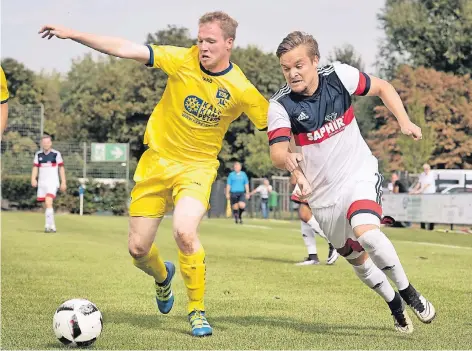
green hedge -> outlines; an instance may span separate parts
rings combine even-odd
[[[119,182],[114,187],[93,181],[86,184],[86,189],[84,195],[84,214],[89,214],[109,212],[115,215],[124,215],[128,213],[128,197],[125,184]],[[10,202],[11,207],[15,207],[21,210],[33,210],[41,207],[42,205],[36,201],[36,195],[37,189],[31,186],[31,178],[28,176],[4,176],[2,179],[2,198]],[[79,188],[80,182],[76,179],[68,179],[67,184],[68,187],[66,193],[59,192],[54,202],[54,206],[57,211],[64,211],[72,213],[79,213]]]

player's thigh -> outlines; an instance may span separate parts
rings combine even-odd
[[[361,245],[357,242],[356,238],[353,233],[352,229],[346,216],[346,206],[341,198],[337,204],[329,207],[313,210],[313,214],[328,239],[336,249],[340,255],[349,260],[356,259],[362,254],[364,250]]]
[[[38,184],[37,191],[37,201],[40,202],[44,202],[45,200],[48,189],[47,188],[44,184]]]
[[[200,169],[193,167],[187,167],[175,180],[173,188],[173,198],[174,204],[173,225],[176,238],[181,241],[187,241],[196,236],[198,225],[209,207],[211,188],[216,176],[216,169]]]
[[[202,203],[202,201],[190,195],[186,196],[180,197],[175,206],[173,216],[173,227],[174,237],[179,248],[183,253],[190,254],[196,252],[200,246],[197,231],[200,223],[207,210],[207,206]]]
[[[157,230],[159,225],[162,220],[162,217],[158,218],[138,217],[129,217],[129,223],[128,246],[129,251],[131,255],[136,258],[146,255],[149,251],[155,238]]]
[[[169,162],[159,157],[158,153],[148,148],[142,156],[138,164],[136,171],[134,175],[135,185],[132,190],[129,212],[131,217],[162,218],[166,213],[172,209],[172,191],[171,182],[173,177],[175,177],[175,166],[172,164],[165,164]]]
[[[348,206],[346,215],[352,228],[355,237],[358,237],[367,231],[372,229],[379,228],[382,216],[381,198],[382,194],[381,188],[383,177],[377,172],[370,174],[363,179],[355,183],[352,190],[352,194],[349,200],[346,204]]]

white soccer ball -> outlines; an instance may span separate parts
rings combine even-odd
[[[58,307],[54,315],[53,322],[53,329],[55,334],[59,341],[66,345],[76,347],[83,347],[92,345],[100,335],[103,325],[102,317],[101,313],[95,304],[85,299],[72,299],[65,302]]]

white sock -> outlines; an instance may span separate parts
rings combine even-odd
[[[409,285],[408,279],[393,245],[381,230],[377,228],[366,232],[358,238],[358,241],[370,256],[375,265],[379,268],[392,280],[399,290],[406,289]]]
[[[46,228],[53,229],[55,229],[54,212],[53,208],[46,208],[45,214],[46,220]]]
[[[306,223],[302,221],[301,222],[301,230],[303,239],[309,255],[312,254],[317,254],[317,250],[314,230]]]
[[[322,230],[319,224],[313,215],[310,220],[307,223],[318,235],[328,241],[327,237],[326,236]]]
[[[395,296],[395,292],[393,288],[390,284],[385,274],[375,265],[370,257],[363,264],[358,266],[353,266],[355,272],[359,279],[370,288],[383,297],[386,302],[389,302],[393,300]]]

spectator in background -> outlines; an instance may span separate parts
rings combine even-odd
[[[263,184],[260,185],[249,194],[251,196],[255,194],[255,193],[259,193],[261,197],[261,209],[262,215],[264,219],[268,219],[269,215],[269,211],[268,206],[269,196],[272,191],[272,187],[269,182],[270,181],[266,178],[263,179]]]
[[[436,189],[434,176],[431,172],[431,168],[429,164],[424,164],[423,167],[424,172],[420,175],[418,182],[415,187],[410,193],[411,194],[431,194],[436,193]]]
[[[242,215],[245,210],[246,204],[246,199],[250,199],[249,184],[247,174],[242,170],[242,166],[240,162],[234,162],[234,171],[229,174],[227,181],[226,193],[226,197],[230,200],[233,211],[233,215],[236,223],[242,224]]]
[[[436,193],[436,189],[435,180],[433,174],[431,173],[431,169],[430,165],[425,163],[423,167],[424,172],[420,175],[418,182],[414,188],[409,194],[432,194]],[[428,223],[429,230],[434,230],[434,223]],[[426,223],[421,222],[421,229],[426,229]]]
[[[393,172],[391,176],[392,192],[395,193],[408,193],[407,188],[403,182],[401,181],[397,172]]]
[[[407,193],[408,189],[404,182],[401,181],[398,172],[393,172],[391,176],[391,183],[390,183],[392,187],[391,192],[396,194]],[[411,226],[411,222],[397,222],[392,226],[397,227],[395,226],[402,227],[409,227]]]

